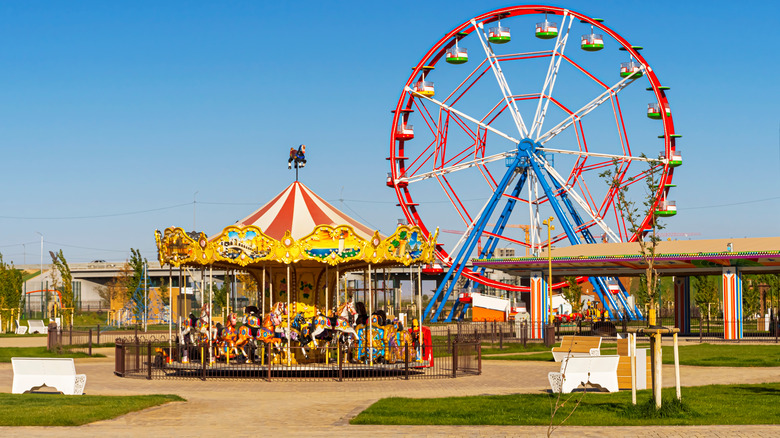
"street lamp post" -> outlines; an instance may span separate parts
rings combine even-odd
[[[41,239],[40,265],[40,276],[41,288],[40,286],[41,294],[41,302],[42,306],[41,310],[43,315],[44,310],[43,309],[43,297],[46,292],[44,292],[43,273],[43,255],[44,241],[44,237],[42,233],[36,231],[36,233],[40,235]]]
[[[548,292],[547,290],[548,298],[549,323],[553,325],[554,321],[552,303],[552,278],[551,255],[552,246],[551,235],[551,231],[555,229],[554,225],[551,224],[554,219],[551,215],[547,220],[543,221],[543,225],[547,225],[548,237]]]

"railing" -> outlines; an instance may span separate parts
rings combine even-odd
[[[419,350],[411,345],[403,345],[387,355],[387,359],[380,357],[356,360],[358,353],[356,347],[349,347],[343,344],[329,344],[321,348],[279,347],[261,345],[256,348],[245,348],[245,355],[230,356],[219,354],[206,343],[186,346],[180,346],[165,339],[133,337],[124,339],[118,338],[116,342],[115,375],[151,379],[251,379],[271,381],[331,381],[450,378],[481,373],[481,347],[479,343],[454,339],[450,342],[435,342],[422,348],[424,360],[420,358]]]
[[[98,324],[95,329],[90,328],[88,329],[74,330],[72,326],[65,328],[49,328],[48,335],[47,347],[49,351],[60,351],[64,350],[71,351],[82,352],[91,356],[93,353],[93,349],[101,345],[101,328]],[[104,335],[103,340],[107,340]]]

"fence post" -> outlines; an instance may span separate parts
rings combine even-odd
[[[447,340],[448,350],[451,344],[451,337],[450,328],[448,325],[447,330]]]
[[[52,351],[53,349],[54,340],[53,337],[56,336],[56,332],[50,331],[48,331],[47,340],[47,350]]]
[[[503,326],[499,326],[499,349],[503,349]]]
[[[409,357],[408,342],[405,341],[404,347],[405,346],[404,352],[405,350],[405,356],[404,360],[405,364],[405,380],[409,380]]]
[[[201,347],[200,354],[201,358],[202,370],[201,380],[205,381],[206,379],[206,358],[207,348],[204,348],[203,343],[201,343]],[[137,327],[136,330],[137,332]]]
[[[70,324],[69,329],[69,345],[72,345],[73,343],[72,339],[73,333],[73,326],[74,325]]]
[[[524,320],[521,325],[522,334],[521,335],[522,344],[524,349],[526,348],[527,336],[527,324]]]
[[[100,342],[100,324],[97,324],[97,340],[96,342],[99,346]]]
[[[92,331],[91,327],[88,331],[88,352],[89,356],[92,356]]]
[[[478,370],[478,374],[481,375],[482,370],[482,366],[481,347],[481,343],[477,343],[476,347],[477,347]]]
[[[139,372],[140,368],[140,344],[137,338],[134,342],[135,352],[135,365],[134,372]]]
[[[269,343],[265,344],[266,351],[267,375],[267,381],[271,381],[272,356],[272,350]]]
[[[147,347],[147,380],[151,380],[152,376],[152,346],[151,342],[148,342]],[[91,333],[91,328],[90,330],[90,335]]]
[[[452,377],[455,378],[457,374],[458,360],[458,354],[457,341],[453,344],[452,353]]]
[[[342,382],[343,378],[343,367],[342,363],[343,363],[344,356],[346,353],[342,351],[340,340],[340,337],[337,342],[338,354],[338,376],[339,382]]]
[[[699,340],[701,344],[702,342],[703,335],[702,332],[701,315],[699,318]]]
[[[496,322],[494,319],[493,321],[491,335],[491,345],[492,347],[495,342],[496,326]]]

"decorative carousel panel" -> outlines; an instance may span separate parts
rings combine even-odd
[[[287,264],[296,262],[303,259],[302,255],[303,253],[299,242],[292,237],[288,229],[279,243],[273,250],[271,260],[275,260]]]
[[[340,225],[335,228],[327,225],[320,225],[315,228],[313,232],[298,241],[300,247],[305,255],[305,258],[322,262],[332,265],[336,265],[340,263],[360,258],[361,253],[366,244],[364,240],[355,234],[354,230],[351,226],[345,225]]]
[[[418,262],[430,262],[432,258],[432,250],[435,246],[436,234],[427,240],[423,236],[422,232],[419,227],[413,226],[399,225],[395,233],[384,240],[379,248],[379,252],[385,260],[390,260],[397,261],[406,265]]]
[[[252,226],[243,227],[235,226],[228,226],[215,238],[211,242],[214,248],[215,261],[224,261],[233,263],[244,266],[260,261],[269,259],[272,254],[274,247],[278,245],[277,241],[265,235],[258,227]]]
[[[383,241],[378,231],[375,231],[374,234],[370,240],[365,246],[362,259],[367,263],[376,264],[386,261],[385,255],[381,253],[380,248],[383,242]]]
[[[159,230],[155,230],[155,238],[158,249],[158,257],[161,264],[169,264],[177,267],[187,263],[198,262],[202,257],[203,250],[199,243],[201,236],[205,239],[205,235],[199,234],[188,234],[182,228],[176,227],[169,227],[161,234]]]

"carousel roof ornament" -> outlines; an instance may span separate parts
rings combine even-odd
[[[223,229],[220,233],[209,238],[203,232],[193,236],[178,226],[155,232],[160,265],[182,266],[211,265],[228,268],[259,266],[269,262],[288,264],[292,263],[340,265],[356,269],[367,264],[382,266],[432,262],[438,230],[427,237],[418,226],[399,225],[391,236],[385,237],[348,216],[328,203],[303,184],[296,181],[265,205],[238,222]]]

